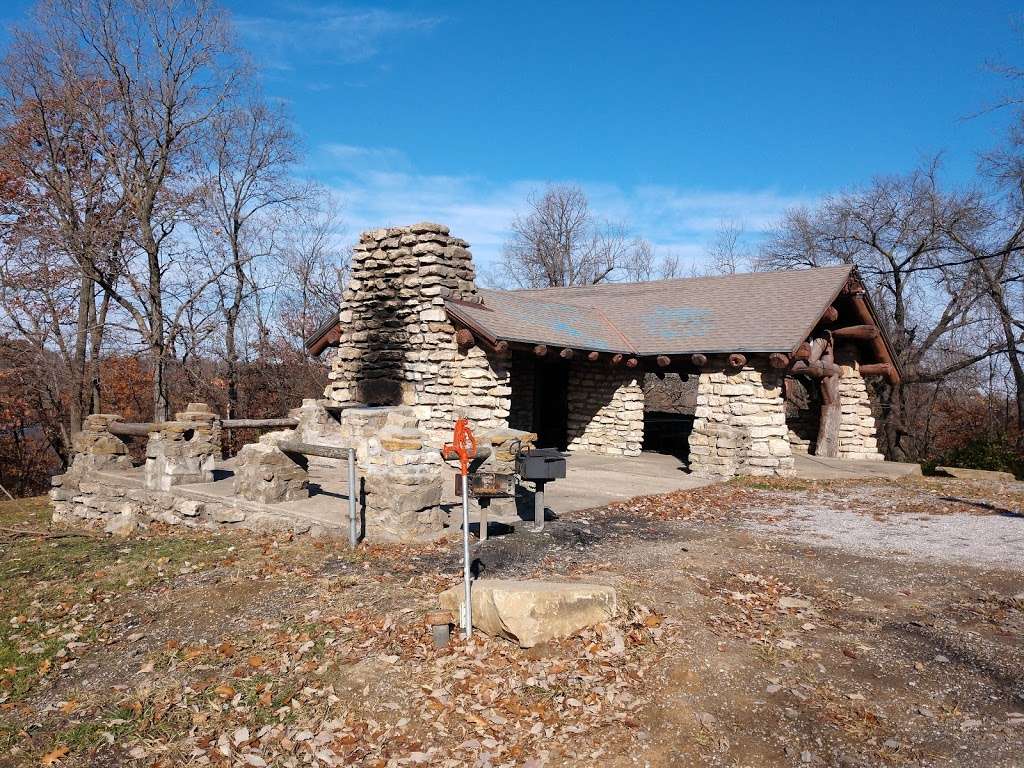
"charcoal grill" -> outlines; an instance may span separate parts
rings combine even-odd
[[[544,490],[547,482],[566,477],[566,458],[556,449],[548,448],[546,449],[532,449],[519,452],[516,457],[516,474],[523,480],[533,481],[535,485],[534,509],[535,523],[535,531],[543,531],[544,523]]]

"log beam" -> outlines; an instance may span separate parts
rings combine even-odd
[[[771,353],[768,358],[769,365],[773,368],[778,369],[786,368],[790,363],[790,358],[788,355],[781,353]]]
[[[668,367],[671,363],[671,358],[667,356],[663,355],[659,355],[656,359],[657,365],[662,368]]]
[[[468,349],[474,346],[476,342],[474,336],[470,330],[464,328],[458,330],[455,335],[455,339],[456,343],[460,349]]]
[[[543,357],[547,355],[548,351],[548,347],[543,344],[539,344],[533,347],[534,354],[538,357]]]
[[[832,334],[837,339],[860,340],[872,340],[878,338],[880,334],[879,330],[875,325],[856,325],[833,329]]]
[[[600,354],[596,351],[592,351],[587,354],[587,360],[591,362],[595,362],[600,359]]]
[[[858,370],[861,376],[887,376],[891,375],[892,367],[889,363],[874,363],[872,364],[864,364],[859,366]]]
[[[691,355],[691,362],[695,367],[700,368],[705,367],[708,363],[708,357],[704,354],[700,353],[696,353]]]
[[[894,384],[899,383],[900,379],[895,363],[882,336],[879,334],[872,342],[876,356],[881,362],[890,364],[891,368],[888,374],[889,381]],[[856,291],[851,294],[850,299],[854,312],[863,324],[874,324],[874,319],[862,291]]]
[[[821,322],[826,323],[835,323],[839,315],[837,308],[830,305],[822,315]]]
[[[731,367],[740,368],[747,364],[747,360],[746,356],[740,353],[733,353],[728,356],[728,363]]]
[[[620,354],[614,354],[610,359],[610,363],[613,365],[617,365],[621,364],[624,359],[624,355]]]
[[[563,359],[568,360],[572,360],[575,355],[574,350],[570,348],[565,348],[560,351],[559,356]]]
[[[494,350],[499,354],[506,354],[509,350],[509,343],[504,340],[498,340],[494,346]]]
[[[626,366],[630,369],[638,367],[639,361],[636,357],[631,357],[626,360]]]
[[[823,378],[829,376],[838,376],[840,372],[840,367],[834,363],[821,360],[817,361],[805,361],[799,360],[793,364],[790,370],[795,374],[802,374],[817,378]]]

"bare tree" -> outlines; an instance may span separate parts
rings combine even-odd
[[[976,215],[976,200],[970,193],[948,193],[939,188],[935,163],[905,176],[879,178],[863,189],[827,198],[817,210],[791,210],[764,246],[758,261],[761,268],[782,269],[840,263],[855,263],[864,279],[905,374],[901,385],[883,385],[880,396],[885,414],[883,446],[890,458],[917,458],[909,446],[921,399],[913,393],[915,387],[934,384],[1003,350],[1005,342],[988,338],[982,304],[984,297],[975,260],[964,257],[960,244],[949,233],[968,227]]]
[[[239,389],[239,370],[238,325],[246,299],[256,287],[248,274],[249,262],[262,255],[259,231],[261,220],[270,217],[276,209],[297,203],[308,193],[308,189],[292,181],[289,172],[296,159],[296,140],[282,111],[271,108],[254,94],[244,103],[217,113],[209,122],[206,140],[193,148],[194,164],[206,180],[200,203],[201,214],[197,233],[209,256],[211,272],[219,276],[214,285],[217,307],[222,321],[227,387],[227,417],[232,418],[238,415]]]
[[[108,120],[110,95],[104,83],[83,69],[82,59],[73,51],[46,48],[36,37],[18,32],[0,66],[0,178],[4,179],[0,193],[0,207],[7,225],[0,245],[6,253],[2,279],[11,310],[7,322],[40,353],[50,347],[57,349],[70,384],[66,428],[72,433],[79,430],[85,413],[99,407],[98,362],[109,299],[84,267],[101,261],[120,248],[124,237],[124,200],[95,132],[96,122]],[[27,290],[32,284],[45,301],[21,300],[11,292]]]
[[[129,224],[124,231],[129,246],[104,254],[92,254],[82,266],[87,277],[101,286],[132,321],[148,353],[152,370],[154,419],[166,419],[169,405],[165,371],[173,346],[178,321],[189,306],[220,275],[213,275],[197,284],[180,278],[189,270],[182,260],[190,251],[172,236],[196,197],[198,185],[189,152],[207,124],[231,101],[246,70],[232,46],[227,19],[206,0],[41,0],[31,24],[16,33],[21,47],[52,79],[66,85],[74,78],[103,85],[104,99],[84,99],[80,117],[98,143],[98,151],[116,185]]]
[[[502,264],[506,284],[522,288],[569,286],[594,284],[614,279],[632,264],[635,272],[643,269],[644,253],[637,253],[645,241],[630,238],[624,225],[601,221],[592,214],[586,194],[578,186],[552,185],[541,194],[533,194],[528,198],[529,212],[514,219],[511,226],[511,235],[504,248]]]
[[[720,225],[707,249],[707,256],[710,263],[710,267],[714,274],[727,275],[749,270],[752,260],[750,250],[743,241],[744,229],[741,223],[734,221],[727,221],[723,220]]]

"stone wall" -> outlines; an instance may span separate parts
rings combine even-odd
[[[209,482],[213,480],[213,468],[221,450],[221,432],[219,419],[205,403],[190,403],[184,412],[177,412],[175,420],[161,423],[158,429],[148,434],[145,468],[145,485],[152,490],[166,490],[175,485]]]
[[[793,458],[787,432],[782,385],[783,375],[774,371],[747,367],[743,369],[700,373],[694,427],[690,437],[690,468],[695,474],[718,477],[731,477],[739,474],[754,475],[784,475],[793,473]]]
[[[532,356],[519,354],[514,356],[509,371],[509,385],[511,389],[508,423],[510,428],[529,431],[533,429],[535,404],[536,364]]]
[[[510,391],[506,360],[475,347],[464,352],[454,342],[455,329],[449,322],[443,305],[446,299],[479,302],[474,280],[474,270],[467,242],[451,236],[446,226],[423,223],[406,227],[383,229],[363,233],[352,255],[352,277],[343,295],[345,306],[339,315],[342,331],[337,354],[333,357],[325,397],[333,402],[410,406],[431,444],[440,444],[449,436],[456,417],[465,415],[481,430],[507,427]]]
[[[841,414],[838,441],[838,458],[879,461],[883,461],[884,457],[878,450],[875,419],[865,381],[855,367],[843,365],[839,383]]]
[[[639,375],[634,370],[624,367],[614,367],[605,362],[574,362],[569,367],[567,432],[568,449],[616,455],[636,456],[640,455],[643,439],[644,397]]]

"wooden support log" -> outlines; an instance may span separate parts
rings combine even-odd
[[[788,355],[781,353],[771,353],[768,357],[769,364],[772,368],[779,369],[787,367],[790,363],[790,359]]]
[[[884,363],[890,364],[891,368],[888,375],[889,381],[895,384],[901,380],[896,366],[883,337],[879,334],[872,342],[877,359]],[[874,318],[868,306],[862,290],[851,293],[851,305],[856,316],[865,324],[874,324]]]
[[[599,359],[600,355],[597,351],[592,351],[587,354],[587,360],[591,362],[595,362]]]
[[[805,360],[809,359],[811,352],[811,347],[809,343],[803,341],[793,353],[794,360]]]
[[[696,353],[691,355],[691,361],[692,365],[698,368],[702,368],[706,366],[708,362],[708,359],[706,355],[700,353]]]
[[[462,349],[467,349],[473,347],[475,344],[475,338],[470,330],[464,328],[458,330],[455,335],[456,344]]]
[[[614,354],[610,359],[611,365],[617,365],[621,364],[625,356],[621,354]]]
[[[873,325],[856,325],[841,328],[837,328],[832,331],[834,337],[838,339],[861,340],[872,340],[878,338],[880,334],[879,329]]]
[[[152,431],[161,429],[161,423],[152,422],[146,423],[112,421],[108,428],[109,432],[115,435],[124,436],[138,436],[145,437]]]
[[[888,363],[874,363],[872,364],[868,364],[860,365],[858,369],[861,376],[889,376],[892,371],[892,366]]]
[[[829,306],[822,315],[821,322],[828,323],[834,323],[838,319],[839,313],[835,306]]]
[[[494,350],[499,354],[506,354],[509,350],[509,345],[507,341],[503,340],[498,340],[494,346]]]
[[[543,357],[547,355],[548,351],[548,347],[543,344],[537,344],[533,349],[535,355],[539,357]]]
[[[565,348],[560,351],[559,356],[563,359],[568,360],[572,360],[575,355],[574,350],[570,348]]]
[[[668,367],[671,363],[671,358],[667,356],[663,355],[659,355],[656,359],[657,365],[662,368]]]
[[[273,428],[293,428],[298,426],[298,420],[293,418],[272,418],[270,419],[226,419],[221,421],[221,427],[225,429],[250,429]]]
[[[833,363],[819,360],[817,361],[798,361],[793,364],[790,370],[795,374],[802,374],[817,378],[823,378],[829,376],[838,376],[841,368]]]
[[[314,456],[337,459],[342,459],[347,458],[349,448],[343,447],[321,445],[289,440],[290,441],[280,441],[275,444],[283,453],[307,456]]]
[[[635,357],[631,357],[625,361],[628,368],[635,368],[639,365],[639,360]]]
[[[740,353],[733,353],[728,356],[728,363],[731,367],[740,368],[747,364],[747,360],[746,356]]]

